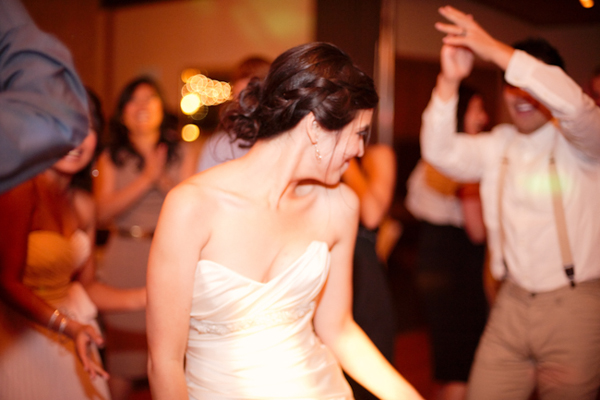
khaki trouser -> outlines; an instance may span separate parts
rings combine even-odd
[[[506,282],[501,289],[480,342],[470,376],[467,399],[472,400],[526,400],[537,386],[541,400],[576,400],[595,399],[600,385],[600,280],[578,283],[574,289],[568,286],[552,291],[533,295],[511,282]]]

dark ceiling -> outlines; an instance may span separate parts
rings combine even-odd
[[[512,15],[526,22],[538,25],[577,24],[585,24],[600,23],[600,0],[595,0],[595,5],[588,9],[584,8],[581,4],[579,0],[471,0]]]
[[[583,24],[600,23],[600,0],[595,0],[597,4],[587,10],[580,4],[579,0],[471,0],[475,2],[480,3],[514,16],[523,21],[538,25],[577,24]],[[111,8],[135,4],[156,2],[159,1],[179,1],[177,0],[101,0],[102,6]],[[326,2],[329,0],[315,0],[318,1]],[[452,4],[452,0],[448,0],[448,4]],[[396,0],[400,2],[404,0]]]

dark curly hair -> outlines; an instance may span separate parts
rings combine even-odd
[[[163,143],[167,145],[167,163],[170,164],[178,159],[178,147],[179,139],[177,131],[178,122],[177,117],[166,109],[164,103],[164,98],[157,83],[150,77],[143,76],[134,79],[127,84],[122,91],[117,104],[116,110],[109,122],[108,133],[108,143],[107,147],[112,160],[117,166],[122,166],[124,162],[124,152],[128,153],[136,158],[140,169],[144,168],[144,162],[143,158],[135,149],[129,138],[129,131],[122,121],[124,109],[127,104],[131,99],[136,89],[141,85],[147,85],[151,86],[160,98],[163,109],[163,119],[160,126],[160,135],[158,144]]]
[[[546,39],[538,37],[529,37],[529,38],[519,41],[513,44],[513,48],[521,50],[540,60],[549,65],[557,66],[564,70],[565,70],[565,64],[563,59],[557,49],[550,44]]]
[[[273,62],[267,75],[264,80],[253,79],[241,93],[238,99],[230,104],[222,115],[221,125],[224,129],[250,146],[258,140],[276,136],[293,128],[307,115],[312,112],[320,126],[327,130],[334,131],[340,130],[352,121],[359,110],[376,108],[379,99],[372,79],[363,72],[355,65],[347,54],[332,44],[317,42],[298,46],[284,52]]]
[[[100,99],[94,91],[90,88],[86,87],[88,101],[90,124],[91,129],[95,132],[99,141],[103,134],[105,127],[105,122]],[[89,192],[92,192],[92,174],[93,166],[97,157],[101,150],[101,146],[97,144],[92,158],[88,164],[81,170],[72,176],[71,186],[82,189]]]

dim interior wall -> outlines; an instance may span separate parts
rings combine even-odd
[[[213,71],[230,71],[240,59],[249,55],[261,55],[272,59],[285,50],[296,45],[315,40],[315,0],[175,0],[111,9],[102,9],[97,0],[21,0],[40,28],[53,34],[66,44],[71,51],[77,69],[84,82],[98,93],[103,101],[106,114],[111,114],[118,95],[124,84],[137,75],[148,74],[157,79],[163,88],[168,105],[174,109],[179,103],[180,84],[179,77],[183,68],[196,67]]]
[[[557,47],[565,61],[567,72],[575,81],[584,87],[588,85],[592,75],[593,69],[600,64],[600,24],[595,24],[591,25],[551,27],[540,30],[540,35],[548,39],[551,43]]]
[[[256,53],[274,57],[286,48],[315,39],[316,0],[182,0],[154,3],[111,10],[100,9],[98,0],[21,0],[41,28],[54,34],[71,49],[76,66],[85,83],[98,92],[105,103],[105,109],[110,112],[120,89],[127,80],[141,73],[155,74],[164,86],[170,106],[176,106],[178,99],[176,78],[182,68],[193,66],[214,69],[229,69],[243,56]],[[553,42],[564,56],[569,74],[581,85],[585,85],[593,68],[600,63],[600,24],[575,26],[536,27],[503,13],[469,0],[453,0],[453,5],[473,14],[491,34],[509,43],[530,35],[541,35]],[[434,29],[433,24],[442,20],[436,10],[448,2],[441,0],[397,0],[397,56],[430,61],[438,59],[442,35]]]
[[[179,78],[182,70],[188,67],[198,67],[204,70],[219,71],[229,71],[241,58],[251,55],[259,55],[273,59],[288,48],[314,40],[314,0],[260,0],[203,0],[163,2],[117,9],[113,16],[113,55],[111,68],[114,82],[112,86],[118,90],[110,97],[116,96],[121,87],[133,77],[142,74],[149,74],[161,82],[167,100],[172,107],[177,105],[180,97],[181,82]]]
[[[99,6],[99,1],[95,0],[21,0],[40,29],[52,34],[62,41],[71,51],[76,68],[83,82],[97,92],[101,94],[104,84],[103,78],[104,52],[103,14]]]

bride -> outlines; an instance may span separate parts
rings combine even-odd
[[[340,368],[382,399],[422,399],[417,392],[389,364],[354,321],[351,312],[352,255],[358,224],[358,198],[340,179],[352,158],[361,156],[378,98],[372,79],[359,70],[345,53],[329,43],[312,43],[290,49],[276,59],[264,81],[253,80],[222,118],[225,129],[252,146],[248,154],[192,177],[172,190],[164,203],[151,250],[147,280],[148,300],[149,376],[154,399],[353,399],[352,393]]]

